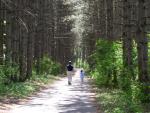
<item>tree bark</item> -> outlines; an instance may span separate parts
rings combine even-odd
[[[144,3],[145,5],[145,0],[138,0],[138,23],[136,36],[137,38],[137,42],[138,58],[138,64],[139,76],[139,80],[142,84],[142,89],[141,89],[146,98],[143,100],[141,101],[145,102],[149,102],[150,100],[149,96],[150,90],[149,86],[148,88],[148,83],[150,82],[148,69],[149,69],[148,64],[148,41],[147,37],[145,33],[146,29],[145,30],[146,25],[145,10],[146,9]]]
[[[132,76],[134,79],[133,70],[133,58],[132,56],[133,52],[132,54],[133,50],[133,41],[131,33],[131,21],[130,23],[131,19],[131,7],[130,0],[124,0],[123,5],[123,63],[125,70],[129,72]]]

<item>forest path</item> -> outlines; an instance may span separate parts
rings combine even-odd
[[[67,78],[63,78],[62,80],[58,81],[57,81],[47,89],[44,90],[39,93],[35,96],[31,97],[31,100],[21,105],[17,105],[8,113],[97,113],[96,108],[96,106],[94,100],[94,96],[95,94],[91,92],[91,88],[89,84],[89,81],[86,77],[83,84],[81,84],[79,76],[79,70],[78,68],[73,79],[72,85],[68,86],[67,82]]]

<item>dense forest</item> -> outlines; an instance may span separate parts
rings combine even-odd
[[[115,93],[112,93],[112,98],[117,100],[111,103],[120,103],[120,105],[115,108],[113,107],[109,109],[107,105],[104,105],[108,111],[106,110],[105,112],[125,113],[142,112],[149,112],[147,111],[142,111],[144,107],[141,107],[141,103],[144,106],[149,106],[150,98],[150,76],[149,74],[150,70],[149,65],[150,67],[150,53],[149,49],[150,45],[149,41],[150,35],[149,36],[150,24],[149,26],[150,21],[149,18],[150,14],[149,10],[150,8],[150,4],[149,0],[99,0],[87,1],[89,2],[83,0],[84,8],[81,10],[83,14],[82,23],[79,27],[84,29],[82,33],[82,51],[85,56],[81,56],[81,59],[86,60],[89,66],[89,70],[91,75],[95,80],[96,85],[101,89],[103,87],[110,89],[118,88],[121,93],[119,97],[115,98]],[[107,96],[101,96],[100,98],[101,100],[108,99],[107,94],[110,90],[103,95],[107,95]],[[121,103],[119,102],[118,98],[121,98]],[[102,91],[99,92],[102,93]]]
[[[149,112],[142,106],[149,106],[150,100],[150,48],[150,5],[150,0],[14,0],[0,0],[0,84],[4,87],[10,84],[13,84],[21,82],[26,82],[34,76],[39,77],[39,75],[48,74],[57,75],[65,72],[65,67],[69,60],[73,61],[77,67],[83,67],[86,71],[93,79],[94,83],[98,89],[104,88],[112,90],[118,90],[119,96],[122,96],[122,106],[114,107],[110,113],[140,113]],[[3,94],[2,90],[0,87],[0,94]]]
[[[44,57],[52,58],[54,62],[58,62],[64,65],[67,60],[72,57],[71,55],[72,53],[70,48],[68,47],[73,45],[73,41],[71,39],[73,36],[71,32],[70,33],[71,27],[71,21],[63,20],[64,17],[70,14],[70,11],[68,10],[69,6],[63,5],[63,1],[58,1],[50,0],[40,1],[34,0],[20,1],[1,0],[1,8],[0,12],[1,16],[1,36],[0,43],[1,41],[0,48],[0,63],[2,67],[7,68],[7,78],[11,81],[16,82],[21,81],[21,83],[32,76],[32,70],[34,69],[38,75],[42,70],[42,66],[41,62]],[[66,43],[71,43],[69,44]]]

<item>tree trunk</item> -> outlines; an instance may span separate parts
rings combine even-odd
[[[143,93],[147,98],[141,100],[144,102],[149,102],[150,100],[149,96],[150,90],[149,86],[148,88],[148,83],[150,82],[148,70],[148,40],[145,34],[146,19],[145,16],[145,8],[146,10],[144,3],[145,5],[145,1],[143,0],[138,0],[138,19],[137,34],[136,33],[137,38],[137,42],[138,58],[138,62],[139,76],[139,80],[142,84],[142,89],[140,89],[144,92]]]
[[[132,68],[133,64],[133,58],[132,56],[133,52],[132,54],[133,47],[133,43],[131,33],[131,21],[130,23],[131,19],[131,7],[130,0],[124,0],[123,5],[123,64],[126,72],[127,70],[131,75],[132,73],[132,77],[134,78],[133,71],[133,66]]]
[[[107,12],[106,20],[107,18],[106,27],[106,37],[111,40],[112,40],[114,36],[113,35],[113,0],[106,0],[106,11],[107,9],[106,14]]]

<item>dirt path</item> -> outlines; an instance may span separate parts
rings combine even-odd
[[[67,78],[64,78],[60,81],[55,82],[52,86],[45,90],[44,90],[36,95],[38,96],[32,97],[30,101],[22,105],[17,105],[8,113],[97,113],[96,110],[96,108],[93,101],[94,93],[91,92],[90,87],[88,83],[88,79],[85,79],[85,80],[84,84],[81,84],[80,81],[79,74],[79,70],[78,70],[73,78],[73,82],[71,86],[68,86],[67,82]]]

